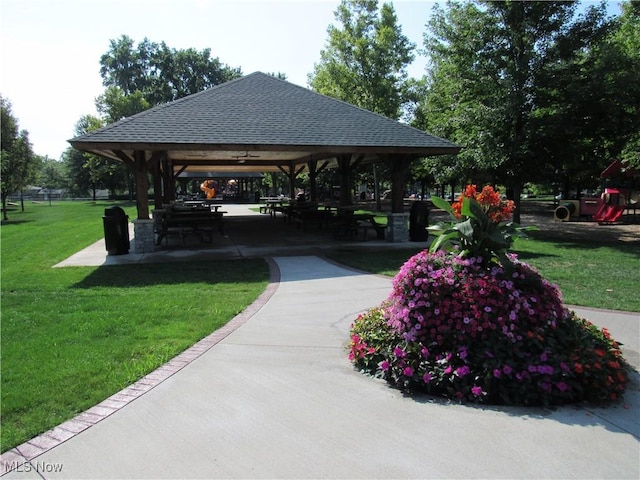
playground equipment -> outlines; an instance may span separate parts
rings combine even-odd
[[[626,191],[621,189],[611,188],[606,188],[602,196],[603,201],[602,205],[598,211],[592,218],[600,224],[605,223],[613,223],[619,221],[626,207],[626,200],[625,202]]]
[[[603,202],[602,198],[590,198],[584,197],[577,200],[569,200],[561,201],[554,211],[554,221],[559,221],[566,222],[583,218],[591,219],[599,210]]]
[[[603,202],[597,213],[592,218],[600,224],[614,223],[620,221],[625,209],[633,209],[635,218],[635,211],[637,204],[637,200],[632,200],[632,191],[634,184],[634,180],[640,177],[640,171],[636,169],[629,167],[623,162],[619,160],[615,160],[601,173],[600,177],[611,183],[606,187],[602,197]]]
[[[584,197],[577,200],[561,200],[559,204],[554,211],[554,220],[566,222],[584,217],[588,220],[593,220],[601,224],[620,222],[625,209],[634,209],[634,217],[638,202],[638,199],[633,197],[634,185],[636,185],[636,197],[640,194],[637,187],[640,171],[629,167],[619,160],[615,160],[599,176],[608,184],[600,198],[588,198]]]

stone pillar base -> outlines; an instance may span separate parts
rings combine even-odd
[[[387,217],[387,226],[386,237],[388,241],[396,243],[409,241],[409,236],[408,221],[409,215],[405,213],[390,213]]]
[[[143,219],[137,219],[132,222],[134,226],[134,253],[150,253],[156,250],[155,242],[154,221],[150,219],[147,220]]]

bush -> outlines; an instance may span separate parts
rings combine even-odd
[[[362,370],[381,377],[400,388],[426,392],[465,402],[518,405],[549,405],[583,401],[604,403],[620,398],[628,381],[627,366],[616,343],[605,329],[601,330],[565,309],[559,291],[529,266],[510,255],[510,267],[506,270],[496,263],[486,265],[482,258],[461,256],[441,251],[431,253],[424,251],[408,260],[394,279],[392,292],[387,302],[358,317],[351,329],[350,359]]]

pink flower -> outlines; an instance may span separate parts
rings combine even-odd
[[[396,357],[400,358],[404,358],[406,355],[406,353],[401,348],[397,347],[395,347],[393,352]]]
[[[413,370],[412,368],[407,366],[403,371],[403,375],[409,377],[413,376]]]
[[[481,386],[473,386],[471,390],[473,395],[476,396],[480,396],[484,393]]]
[[[427,373],[426,372],[423,376],[423,381],[426,385],[427,384],[431,381],[432,377],[431,374]]]

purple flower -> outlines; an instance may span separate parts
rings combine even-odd
[[[427,384],[431,381],[432,377],[431,374],[427,373],[426,372],[423,376],[423,381],[426,385]]]
[[[468,366],[465,365],[460,367],[455,370],[455,375],[462,378],[470,373],[470,370]]]
[[[502,371],[499,369],[494,369],[493,372],[493,376],[496,378],[500,378],[502,374]]]
[[[558,382],[555,384],[556,388],[562,392],[565,392],[570,389],[570,387],[567,383],[560,381],[562,382]]]
[[[411,367],[407,366],[403,371],[403,375],[409,377],[413,376],[413,370]]]
[[[483,391],[481,387],[479,386],[473,386],[471,390],[473,395],[476,396],[481,396],[483,393]]]
[[[383,371],[387,371],[389,369],[390,365],[388,361],[387,360],[383,360],[385,361],[380,362],[379,366]]]
[[[401,348],[397,347],[395,347],[393,352],[396,357],[400,358],[404,358],[406,355],[406,353]]]
[[[509,365],[504,365],[502,370],[505,375],[509,375],[511,374],[513,370],[512,369]]]

